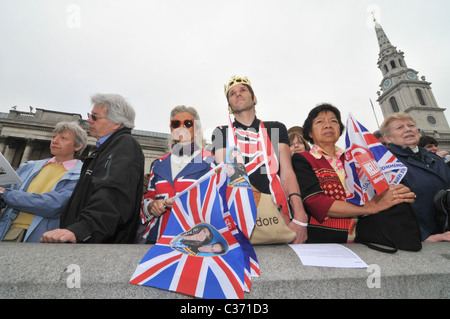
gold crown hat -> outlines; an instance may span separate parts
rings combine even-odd
[[[227,84],[224,85],[224,91],[226,96],[231,88],[236,85],[241,84],[245,84],[250,86],[251,88],[251,83],[248,79],[247,76],[241,77],[234,75],[233,75]]]

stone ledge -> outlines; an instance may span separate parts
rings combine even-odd
[[[378,264],[381,273],[380,288],[368,288],[368,279],[371,274],[367,269],[350,269],[311,267],[304,266],[291,248],[287,245],[255,246],[261,270],[261,278],[252,278],[252,291],[245,294],[245,298],[252,299],[347,298],[360,298],[406,299],[410,298],[433,299],[450,299],[450,243],[424,243],[421,252],[410,252],[400,251],[395,254],[388,254],[375,251],[359,244],[345,244],[369,265]],[[72,299],[76,298],[97,299],[186,299],[191,297],[154,288],[133,285],[128,283],[138,263],[151,246],[147,245],[63,244],[24,244],[0,243],[0,298],[27,298]],[[72,265],[79,266],[81,277],[80,288],[69,288],[67,282],[70,272],[66,269]]]

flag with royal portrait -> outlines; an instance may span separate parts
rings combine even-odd
[[[228,210],[227,201],[227,175],[220,164],[217,169],[211,171],[190,187],[176,197],[166,229],[158,241],[147,253],[137,267],[130,281],[133,284],[149,286],[181,293],[202,298],[243,298],[245,292],[250,290],[252,272],[252,263],[249,253],[253,252],[253,248],[237,227]]]
[[[399,184],[407,171],[407,167],[402,163],[372,134],[351,115],[350,113],[347,122],[345,141],[346,145],[345,156],[346,186],[351,194],[346,200],[356,205],[362,205],[369,200],[376,194],[380,194],[388,188],[390,184]]]

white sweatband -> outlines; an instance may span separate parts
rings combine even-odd
[[[304,223],[294,219],[290,220],[295,224],[300,226],[307,227],[308,225],[308,223]]]

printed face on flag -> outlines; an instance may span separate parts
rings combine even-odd
[[[170,243],[171,248],[186,254],[199,257],[206,257],[226,254],[228,250],[228,243],[224,237],[211,225],[206,223],[200,223],[189,230],[182,233],[173,239]]]
[[[228,186],[232,187],[236,187],[251,188],[244,161],[241,151],[237,146],[232,146],[227,149],[225,161],[225,168],[228,178]]]
[[[164,233],[157,242],[147,253],[137,267],[129,283],[164,289],[203,298],[243,298],[250,285],[249,277],[252,273],[248,252],[248,247],[241,247],[240,243],[230,230],[224,218],[226,184],[226,175],[213,170],[205,175],[205,179],[176,198]],[[220,244],[224,244],[218,251]]]

